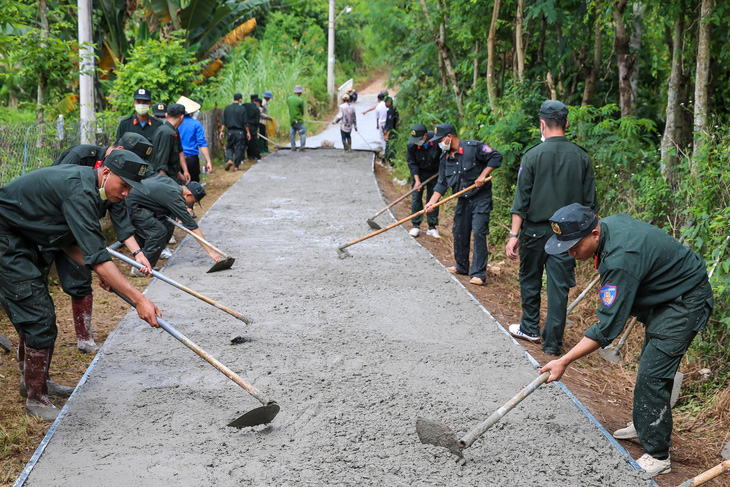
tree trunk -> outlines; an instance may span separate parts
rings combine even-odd
[[[632,31],[629,43],[631,51],[633,52],[634,59],[638,59],[639,54],[641,50],[643,23],[644,5],[638,1],[633,4],[633,16]],[[640,64],[639,63],[635,63],[631,72],[630,78],[630,82],[632,98],[632,111],[634,106],[635,107],[637,99],[639,72]]]
[[[629,41],[626,34],[626,30],[623,21],[623,16],[628,0],[622,0],[614,2],[612,10],[615,26],[614,49],[617,55],[619,82],[619,91],[621,116],[631,116],[631,90],[630,79],[633,62],[629,47]]]
[[[697,154],[702,147],[707,128],[708,98],[708,93],[710,57],[710,23],[709,18],[712,8],[713,0],[700,0],[701,8],[699,23],[699,35],[697,49],[697,58],[694,103],[694,154]]]
[[[438,56],[439,68],[441,76],[442,85],[443,89],[448,87],[448,79],[444,62],[440,51],[438,51]]]
[[[593,60],[592,65],[588,71],[581,104],[583,106],[592,105],[597,81],[601,63],[602,45],[602,28],[600,12],[600,2],[597,1],[595,7],[596,14],[594,26],[594,41]]]
[[[549,70],[546,77],[546,82],[548,86],[549,91],[551,100],[557,100],[557,93],[554,84],[552,76],[552,74]]]
[[[666,111],[666,119],[664,133],[660,144],[661,154],[660,170],[666,181],[673,185],[673,168],[677,165],[676,149],[673,155],[670,150],[677,145],[677,141],[675,132],[680,108],[680,102],[679,83],[682,66],[681,60],[682,58],[682,33],[684,28],[684,24],[682,14],[681,13],[675,23],[672,46],[672,60],[671,71],[668,83],[668,95]]]
[[[497,94],[494,82],[495,50],[496,28],[501,0],[495,0],[494,5],[487,43],[488,53],[487,70],[487,74],[486,78],[490,104],[492,111],[496,111],[497,99]]]
[[[477,85],[478,81],[478,74],[479,76],[478,70],[479,66],[478,64],[479,42],[475,43],[474,57],[473,66],[473,76],[472,89],[475,89]]]
[[[543,14],[541,22],[540,35],[539,39],[536,60],[536,64],[540,65],[544,64],[544,49],[546,36],[547,24],[547,19]]]
[[[42,49],[45,47],[49,32],[48,16],[48,9],[46,0],[39,0],[38,7],[40,18],[40,41],[39,45]],[[45,72],[41,71],[39,74],[37,89],[37,103],[36,120],[38,121],[42,120],[44,115],[45,95],[47,84],[47,77]]]
[[[517,60],[517,74],[520,83],[524,81],[524,60],[525,56],[524,51],[522,26],[523,24],[524,0],[518,0],[517,5],[515,32],[515,48]]]
[[[463,109],[460,90],[458,86],[455,74],[446,49],[445,40],[445,31],[444,20],[440,24],[438,35],[435,31],[425,0],[420,0],[428,25],[438,49],[440,62],[440,67],[442,62],[444,68],[452,82],[452,86],[456,98],[457,106],[460,116],[463,116]],[[445,78],[443,71],[442,72],[442,78]]]

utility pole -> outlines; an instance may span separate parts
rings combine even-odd
[[[327,88],[330,107],[334,107],[335,97],[335,89],[334,91],[335,79],[334,73],[335,65],[335,0],[329,0],[329,11],[328,34],[328,54],[327,77]]]
[[[78,0],[78,36],[80,60],[79,88],[80,94],[80,144],[95,144],[95,139],[94,121],[95,117],[94,110],[95,105],[94,100],[94,48],[92,40],[92,0]]]

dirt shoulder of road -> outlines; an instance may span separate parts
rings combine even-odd
[[[636,326],[625,344],[624,364],[609,363],[600,358],[597,353],[576,362],[566,372],[563,382],[609,432],[625,427],[632,418],[631,412],[636,369],[641,350],[643,335],[641,327]],[[672,454],[672,473],[654,478],[661,487],[677,485],[722,461],[719,453],[726,438],[727,430],[710,424],[690,412],[675,410]],[[520,264],[505,258],[504,243],[490,241],[489,265],[486,284],[482,286],[470,285],[468,276],[458,276],[460,281],[497,320],[505,329],[510,324],[519,322],[521,315],[520,295],[518,273]],[[425,236],[425,224],[417,241],[429,251],[445,266],[454,266],[452,228],[454,203],[447,203],[442,209],[439,220],[440,240]],[[585,330],[595,322],[595,310],[599,303],[598,291],[589,293],[570,315],[564,338],[563,352],[567,351],[581,339]],[[411,189],[395,182],[389,169],[375,163],[376,178],[387,202],[393,201]],[[596,275],[592,265],[582,263],[576,270],[577,286],[571,289],[569,303],[576,298]],[[555,358],[542,352],[540,344],[518,341],[541,365]],[[404,218],[410,214],[410,198],[406,198],[391,209],[396,218]],[[685,358],[680,368],[687,380],[697,376],[699,367]],[[635,459],[644,454],[640,444],[630,441],[619,441]],[[706,484],[713,486],[730,486],[730,477],[721,477]],[[546,296],[543,289],[541,317],[546,315]],[[680,395],[679,405],[688,397]],[[406,222],[405,227],[409,231],[411,226]],[[388,221],[384,214],[380,219]]]

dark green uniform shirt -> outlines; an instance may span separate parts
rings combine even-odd
[[[102,233],[98,219],[102,206],[102,201],[99,195],[97,173],[94,169],[75,165],[63,165],[55,167],[42,168],[20,177],[0,188],[0,222],[14,233],[21,235],[34,244],[44,247],[65,247],[78,243],[84,255],[84,264],[89,267],[112,259],[106,249],[106,240]]]
[[[177,131],[169,122],[166,121],[155,133],[152,140],[153,150],[149,162],[152,172],[156,173],[161,170],[165,171],[172,180],[177,182],[177,174],[182,171],[180,164],[180,157],[181,147],[179,137]]]
[[[244,124],[250,128],[258,128],[261,111],[254,102],[242,104],[245,111],[245,119]]]
[[[233,103],[225,107],[223,115],[223,125],[229,129],[243,130],[245,127],[245,109],[241,104]]]
[[[420,175],[422,170],[426,174],[436,172],[439,168],[439,163],[441,156],[441,151],[438,144],[429,140],[424,144],[420,146],[414,143],[407,143],[407,164],[410,170],[411,176]],[[433,132],[429,131],[429,139],[433,137]]]
[[[152,141],[155,133],[163,124],[163,121],[150,115],[144,126],[142,124],[139,120],[137,115],[134,114],[122,119],[119,124],[116,135],[117,142],[125,133],[130,132],[136,133],[144,136],[147,140]]]
[[[149,194],[145,195],[135,189],[132,190],[126,200],[127,205],[131,212],[135,211],[139,208],[145,208],[153,212],[156,216],[161,217],[168,216],[179,219],[186,228],[193,230],[198,228],[197,224],[190,215],[187,210],[187,206],[182,191],[182,186],[170,180],[169,177],[159,174],[155,174],[143,180],[143,184],[149,189]]]
[[[707,279],[705,264],[701,257],[662,230],[647,223],[635,219],[625,214],[616,214],[600,220],[601,233],[597,253],[598,271],[601,277],[601,303],[597,311],[599,322],[588,329],[584,334],[605,347],[620,334],[630,314],[634,314],[641,322],[652,308],[671,301],[692,290]],[[650,325],[661,327],[661,322]],[[647,328],[647,333],[654,331]]]
[[[527,221],[536,223],[547,222],[558,209],[573,203],[578,203],[591,208],[597,214],[600,208],[597,200],[594,172],[587,153],[584,149],[571,142],[564,136],[549,137],[542,143],[528,150],[523,156],[518,175],[517,187],[511,212],[518,215]]]
[[[450,186],[455,193],[472,185],[486,167],[501,168],[502,154],[483,142],[472,140],[461,140],[453,158],[450,151],[442,152],[439,168],[439,176],[434,191],[443,195]],[[491,181],[487,181],[482,187],[473,189],[459,198],[491,197]]]
[[[97,168],[102,164],[107,147],[96,146],[92,145],[78,145],[69,148],[65,151],[53,162],[52,166],[65,165],[76,165]],[[118,240],[123,241],[132,236],[136,232],[130,220],[124,200],[116,203],[112,203],[108,201],[103,201],[101,213],[99,215],[99,219],[103,218],[108,212]]]

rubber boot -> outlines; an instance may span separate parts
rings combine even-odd
[[[28,395],[25,409],[28,414],[46,421],[54,421],[61,411],[49,401],[46,380],[52,352],[50,348],[44,349],[35,349],[25,346],[24,374]]]
[[[77,340],[77,348],[84,353],[91,353],[97,351],[98,347],[95,342],[93,336],[93,330],[91,320],[93,300],[93,296],[89,295],[82,298],[72,297],[72,305],[73,317]]]
[[[348,141],[344,141],[343,143],[345,152],[351,152],[351,145]]]
[[[26,347],[25,346],[25,336],[19,336],[18,356],[20,373],[19,394],[23,397],[28,397],[28,393],[25,378],[24,367],[25,369],[24,360]],[[68,398],[75,388],[56,384],[49,376],[48,371],[46,371],[46,382],[47,394],[53,397]],[[50,347],[49,362],[52,357],[53,351],[55,347]]]

